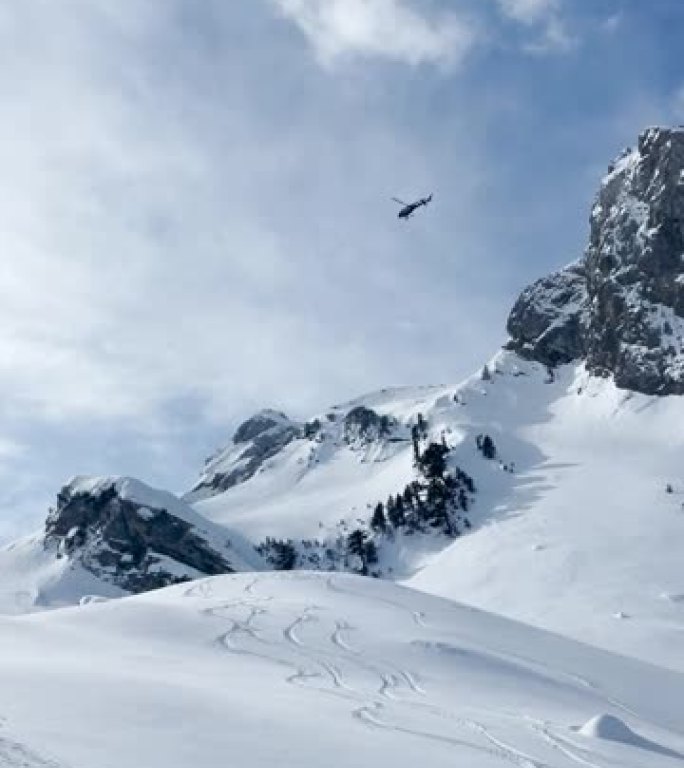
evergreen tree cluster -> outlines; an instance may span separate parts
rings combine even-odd
[[[359,572],[363,575],[368,575],[368,566],[378,561],[376,544],[366,531],[357,528],[348,535],[346,542],[348,554],[357,558],[360,565]]]
[[[419,475],[399,493],[377,503],[373,510],[368,528],[362,524],[350,531],[343,519],[338,525],[338,535],[324,540],[303,540],[295,546],[292,540],[266,539],[255,548],[276,570],[290,570],[298,567],[319,570],[350,570],[366,575],[381,576],[380,570],[370,568],[378,562],[378,549],[384,539],[390,539],[400,532],[406,535],[435,532],[454,538],[470,527],[467,515],[475,489],[474,481],[466,472],[447,461],[451,452],[443,435],[441,442],[429,442],[428,422],[419,414],[411,430],[415,466]],[[347,426],[356,434],[384,434],[391,425],[368,409],[355,409]],[[478,448],[486,458],[496,458],[496,448],[488,435],[479,435],[477,439]],[[312,435],[320,429],[320,423],[312,422],[306,429]]]
[[[303,436],[308,439],[312,439],[320,432],[321,428],[321,423],[319,419],[313,419],[315,420],[305,423],[303,430]]]
[[[390,535],[395,531],[401,530],[408,534],[438,530],[449,536],[459,536],[462,527],[469,528],[470,524],[465,515],[469,509],[470,497],[476,490],[471,477],[458,467],[448,468],[446,459],[451,450],[443,444],[430,443],[416,463],[421,476],[407,485],[402,492],[376,505],[370,523],[371,530],[378,535]]]
[[[292,540],[279,540],[268,536],[265,540],[255,547],[256,551],[270,563],[275,570],[285,571],[294,569],[297,564],[297,551]]]

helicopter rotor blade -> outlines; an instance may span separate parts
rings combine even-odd
[[[403,206],[404,206],[408,205],[404,202],[398,199],[399,198],[392,197],[391,199],[395,202]]]

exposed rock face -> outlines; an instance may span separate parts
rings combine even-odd
[[[261,436],[265,433],[270,432],[281,427],[289,427],[291,423],[285,414],[275,411],[266,409],[261,411],[240,425],[236,431],[232,441],[237,445],[250,442]]]
[[[507,329],[512,338],[510,346],[522,355],[551,366],[570,362],[584,355],[584,322],[587,307],[586,274],[583,264],[577,263],[548,277],[542,278],[524,290],[516,302],[509,316]]]
[[[386,416],[381,416],[371,409],[363,406],[358,406],[349,411],[344,420],[344,433],[345,441],[349,444],[361,443],[366,444],[381,439],[389,434],[393,422]]]
[[[222,492],[252,477],[263,465],[297,437],[303,434],[302,425],[292,421],[284,414],[273,410],[263,410],[240,425],[233,438],[233,444],[207,461],[200,480],[185,497],[189,501]]]
[[[60,490],[56,506],[46,521],[45,540],[46,546],[55,548],[59,554],[76,560],[96,576],[125,590],[136,593],[208,575],[232,572],[234,568],[230,559],[230,545],[225,531],[220,532],[171,494],[149,488],[138,481],[122,478],[85,479],[77,478]]]
[[[637,149],[622,154],[603,181],[591,215],[590,243],[582,261],[528,287],[516,302],[507,325],[511,340],[508,346],[524,356],[551,366],[584,358],[589,370],[598,375],[613,375],[618,386],[648,394],[684,394],[684,129],[652,128],[640,135]]]

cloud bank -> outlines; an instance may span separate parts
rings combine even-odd
[[[421,12],[403,0],[274,0],[283,15],[295,23],[313,46],[320,61],[327,66],[333,65],[339,58],[352,55],[381,57],[412,65],[427,63],[451,67],[460,64],[476,42],[476,33],[470,22],[452,12],[427,13]]]

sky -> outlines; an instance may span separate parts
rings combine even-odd
[[[39,527],[60,486],[75,474],[129,474],[178,493],[190,488],[206,457],[228,442],[237,424],[262,407],[274,407],[302,419],[367,391],[390,385],[457,382],[483,364],[506,339],[505,317],[525,285],[582,255],[591,200],[610,161],[648,125],[684,123],[684,72],[681,66],[684,7],[678,0],[215,0],[28,0],[0,5],[0,542]],[[435,201],[408,222],[398,221],[394,197],[410,200],[430,193]]]

